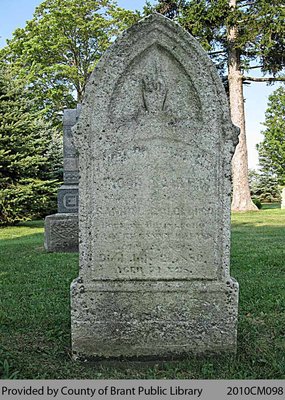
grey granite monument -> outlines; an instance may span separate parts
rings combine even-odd
[[[180,357],[188,353],[235,352],[237,333],[238,285],[229,273],[230,253],[230,227],[231,159],[237,142],[238,131],[231,122],[224,88],[213,65],[197,41],[177,24],[158,14],[154,14],[140,21],[118,38],[101,59],[89,80],[81,113],[74,132],[79,155],[80,231],[80,273],[71,287],[72,350],[76,359],[125,358],[156,358]]]
[[[63,119],[63,145],[64,167],[64,174],[63,172],[64,182],[58,191],[58,213],[56,214],[47,216],[45,220],[45,249],[50,252],[78,252],[78,178],[79,174],[78,169],[78,157],[76,149],[74,145],[71,128],[76,124],[80,111],[80,105],[75,109],[68,109],[64,110]]]

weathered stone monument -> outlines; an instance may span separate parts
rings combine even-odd
[[[80,275],[71,285],[72,321],[72,345],[74,357],[79,359],[114,358],[154,358],[177,357],[190,352],[198,353],[228,351],[235,352],[238,297],[238,283],[229,275],[230,237],[230,162],[237,142],[238,130],[231,123],[225,91],[214,67],[196,40],[179,26],[161,15],[155,14],[144,19],[123,34],[104,55],[90,78],[78,123],[74,132],[79,155],[80,231],[79,247],[80,259]]]
[[[58,189],[58,213],[56,214],[47,216],[45,220],[45,249],[50,252],[74,252],[78,251],[78,182],[79,178],[78,165],[78,158],[77,151],[74,145],[71,128],[76,124],[80,111],[80,105],[75,109],[68,109],[64,110],[63,119],[63,145],[64,167],[64,171],[63,175],[64,181],[63,185]]]
[[[281,209],[285,209],[285,186],[282,190],[281,195]]]

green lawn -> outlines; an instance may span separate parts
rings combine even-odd
[[[285,210],[267,205],[261,211],[237,214],[232,216],[232,250],[231,275],[239,281],[240,287],[238,350],[237,356],[203,357],[190,357],[184,361],[135,365],[128,363],[115,365],[103,364],[86,365],[74,362],[71,358],[70,349],[70,327],[69,290],[70,282],[77,276],[78,258],[77,254],[46,254],[43,248],[43,223],[36,221],[0,230],[0,283],[1,287],[0,306],[0,377],[5,378],[30,379],[74,379],[110,378],[117,379],[132,378],[151,379],[172,378],[183,379],[285,379]]]

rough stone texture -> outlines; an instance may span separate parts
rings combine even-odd
[[[229,274],[230,236],[230,162],[237,141],[238,131],[231,123],[226,96],[214,66],[195,39],[175,23],[157,13],[141,21],[123,34],[104,55],[89,80],[81,113],[75,132],[76,146],[79,150],[80,236],[80,275],[71,285],[72,348],[75,358],[141,357],[154,358],[177,357],[189,352],[200,353],[206,352],[235,351],[238,296],[238,284]]]
[[[45,241],[44,245],[46,250],[50,252],[78,252],[78,214],[70,214],[59,213],[47,216],[45,219]]]
[[[281,198],[281,209],[285,209],[285,188],[282,189]]]
[[[74,145],[72,133],[71,129],[75,124],[78,118],[80,111],[79,105],[76,109],[68,109],[64,110],[63,119],[63,145],[64,167],[64,182],[58,191],[58,214],[48,216],[45,220],[45,249],[50,252],[78,252],[78,182],[79,178],[78,165],[78,158],[77,151]]]

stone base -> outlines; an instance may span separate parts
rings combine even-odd
[[[227,282],[207,281],[208,282],[197,281],[94,281],[85,285],[79,277],[71,286],[71,299],[72,347],[74,358],[82,360],[93,360],[105,358],[138,359],[154,359],[179,358],[188,353],[200,354],[205,353],[236,352],[237,329],[238,283],[230,277]]]
[[[46,251],[51,252],[78,252],[78,236],[79,232],[78,223],[78,214],[69,214],[57,213],[59,214],[50,215],[45,218],[45,240],[44,244]]]

